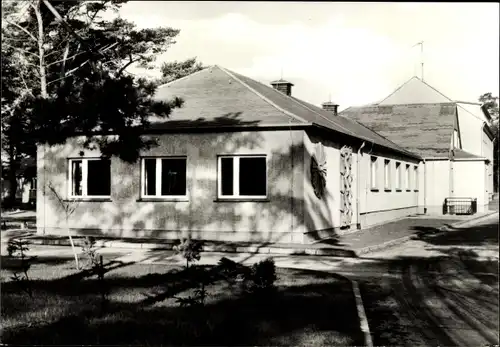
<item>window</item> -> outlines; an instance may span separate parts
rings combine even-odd
[[[142,197],[186,197],[187,193],[186,194],[187,158],[183,157],[160,157],[158,158],[143,158],[141,162],[142,182]]]
[[[377,189],[377,157],[372,156],[371,159],[370,165],[371,179],[371,189]]]
[[[110,197],[111,181],[111,159],[93,158],[86,158],[84,159],[70,159],[70,193],[70,197]]]
[[[218,196],[221,198],[248,198],[252,199],[259,198],[265,198],[267,195],[267,162],[265,156],[220,156],[218,159]]]
[[[414,166],[414,190],[416,190],[416,192],[419,188],[419,183],[418,170],[418,166]]]
[[[384,163],[384,176],[385,188],[386,190],[390,190],[391,188],[390,179],[391,181],[390,172],[390,160],[385,160]]]
[[[400,162],[396,162],[396,188],[397,190],[401,190],[402,177],[401,176],[401,164]]]
[[[406,190],[410,190],[410,183],[411,181],[410,176],[411,174],[410,169],[410,165],[408,164],[406,165],[405,174],[405,184]]]

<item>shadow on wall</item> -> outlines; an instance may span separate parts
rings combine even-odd
[[[76,202],[74,210],[67,223],[77,234],[86,235],[124,237],[143,237],[177,239],[188,234],[195,238],[231,241],[249,241],[263,243],[301,243],[306,227],[304,221],[312,218],[303,214],[314,213],[317,220],[318,212],[305,210],[305,191],[312,191],[310,180],[304,180],[304,158],[303,131],[236,131],[221,133],[199,133],[158,135],[159,145],[145,152],[148,156],[186,155],[188,159],[187,170],[187,186],[189,201],[140,201],[140,163],[128,164],[112,157],[112,177],[111,202],[84,201]],[[237,202],[217,201],[217,158],[218,154],[268,154],[268,202]],[[78,139],[64,146],[54,146],[44,153],[45,172],[41,169],[40,187],[46,176],[46,184],[51,184],[62,198],[67,199],[67,158],[78,157],[81,150]],[[65,213],[53,192],[46,188],[44,200],[46,205],[37,212],[45,216],[47,232],[65,234]],[[257,125],[253,123],[237,120],[241,113],[232,113],[216,119],[222,125]],[[329,206],[329,197],[326,201],[328,214],[319,214],[322,220],[307,226],[309,230],[320,229],[319,225],[331,225],[333,207]],[[98,157],[99,153],[85,150],[85,157]],[[212,125],[201,118],[193,122],[199,125]],[[323,235],[313,233],[311,239],[321,239]],[[333,192],[327,191],[324,198],[333,196]]]

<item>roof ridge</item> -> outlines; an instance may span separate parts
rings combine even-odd
[[[416,78],[416,79],[420,80],[417,76],[413,76],[408,80],[395,89],[395,90],[386,97],[383,99],[377,102],[376,105],[378,105],[383,102],[387,99],[393,95],[412,80]]]
[[[424,81],[419,79],[420,81],[435,91],[440,94],[451,102],[455,102],[450,98],[448,97],[432,86]]]
[[[235,80],[251,91],[263,100],[265,101],[278,110],[291,117],[304,123],[309,123],[304,119],[298,116],[291,112],[287,111],[276,104],[260,93],[251,87],[240,79],[227,69],[217,65],[214,66],[217,67],[228,75]],[[256,81],[254,82],[261,83],[257,81]]]
[[[158,86],[157,89],[160,88],[167,86],[173,83],[173,82],[177,82],[181,80],[183,80],[189,77],[199,73],[215,66],[216,65],[211,65],[213,66],[207,66],[204,68],[182,77],[171,81]]]

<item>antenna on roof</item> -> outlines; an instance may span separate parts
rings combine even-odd
[[[280,79],[283,79],[283,67],[281,67],[281,72]]]
[[[423,82],[424,80],[424,66],[423,51],[423,47],[424,41],[419,41],[421,42],[416,43],[413,47],[420,45],[421,49],[421,78]]]

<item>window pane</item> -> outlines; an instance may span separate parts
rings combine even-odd
[[[240,178],[239,187],[239,195],[256,196],[266,196],[266,183],[267,179],[266,174],[266,157],[254,158],[248,158],[241,157],[240,160],[239,180]]]
[[[87,194],[90,196],[109,196],[110,194],[111,179],[110,178],[111,174],[110,171],[111,163],[110,159],[104,159],[100,160],[88,160]]]
[[[385,176],[385,187],[388,188],[390,187],[390,168],[389,163],[391,163],[387,160],[385,160],[384,172]]]
[[[152,195],[154,196],[156,191],[155,186],[156,188],[156,159],[145,159],[144,162],[145,167],[145,171],[144,194],[147,195]]]
[[[376,174],[377,176],[376,166],[376,162],[377,158],[375,157],[371,157],[371,167],[370,165],[371,171],[371,187],[376,187],[376,183],[377,179]]]
[[[226,196],[234,194],[233,189],[233,181],[234,177],[233,168],[233,158],[221,158],[221,183],[220,181],[221,187],[221,194]]]
[[[82,161],[80,160],[76,160],[71,162],[72,164],[72,195],[77,196],[81,196],[82,194]]]
[[[186,194],[186,158],[181,158],[179,159],[162,159],[162,166],[161,189],[161,195],[178,195],[182,196]]]

